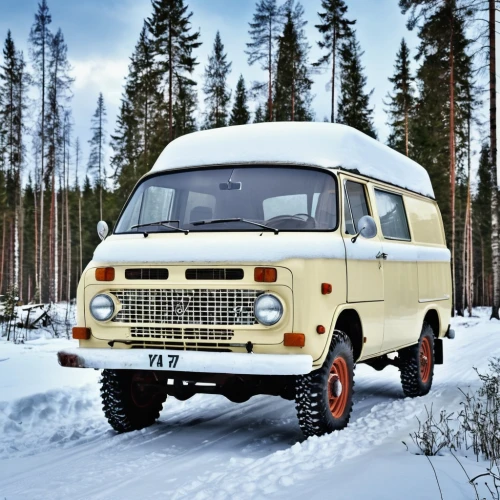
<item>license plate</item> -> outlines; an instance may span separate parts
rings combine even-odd
[[[153,354],[149,354],[149,368],[163,368],[176,369],[179,359],[179,355],[173,355]]]

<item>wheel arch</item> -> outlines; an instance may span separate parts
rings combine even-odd
[[[432,307],[426,310],[423,322],[429,324],[433,331],[435,338],[439,338],[441,329],[440,326],[440,319],[439,314],[437,310]]]
[[[345,333],[349,338],[353,347],[353,356],[355,363],[361,356],[364,342],[362,322],[359,314],[353,307],[341,310],[334,322],[334,330],[339,330]],[[335,333],[332,330],[332,335]]]

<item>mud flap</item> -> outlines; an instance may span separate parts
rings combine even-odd
[[[438,338],[440,339],[434,339],[434,355],[435,359],[434,361],[435,365],[439,365],[443,364],[443,339]]]

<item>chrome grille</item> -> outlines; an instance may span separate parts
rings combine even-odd
[[[232,339],[234,335],[234,330],[212,329],[208,329],[186,328],[187,329],[177,328],[149,327],[131,327],[131,338],[146,338],[166,340],[183,340],[190,341],[194,340],[199,341],[227,341]]]
[[[254,300],[265,291],[257,290],[211,289],[128,289],[126,290],[112,290],[111,292],[121,304],[121,309],[112,321],[123,323],[139,323],[201,325],[252,325],[257,324],[254,315]]]

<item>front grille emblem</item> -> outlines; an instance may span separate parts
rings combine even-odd
[[[185,297],[181,298],[182,302],[179,302],[174,305],[174,310],[176,315],[179,316],[183,316],[189,306],[191,299],[190,297]]]

